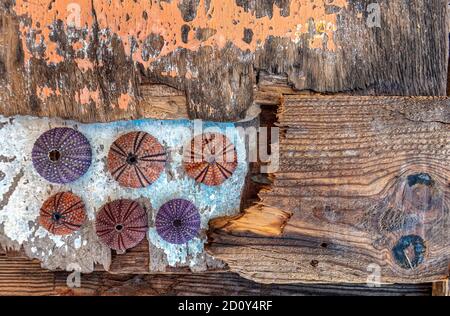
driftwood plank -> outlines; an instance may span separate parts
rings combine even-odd
[[[124,274],[128,273],[133,274],[142,274],[149,273],[150,269],[149,264],[150,266],[149,257],[150,259],[148,241],[145,239],[135,247],[131,249],[124,254],[113,253],[111,260],[111,265],[108,272],[113,273],[120,273]]]
[[[449,281],[447,278],[447,280],[435,282],[433,282],[432,287],[432,295],[435,296],[450,296],[450,292]]]
[[[279,285],[270,285],[258,284],[240,277],[233,273],[173,274],[137,275],[128,274],[122,275],[115,275],[104,272],[95,272],[91,274],[81,275],[79,281],[79,287],[68,287],[67,280],[73,284],[77,283],[68,272],[52,272],[42,269],[38,262],[30,260],[23,256],[8,257],[4,253],[0,253],[0,295],[152,295],[226,295],[230,296],[245,295],[371,295],[404,295],[431,296],[431,283],[412,285],[391,285],[371,288],[364,285],[309,285],[305,284]]]
[[[163,1],[127,0],[118,2],[81,0],[35,1],[18,0],[0,2],[0,115],[26,114],[70,118],[87,122],[146,117],[176,118],[179,111],[189,117],[221,121],[242,119],[253,101],[252,90],[260,71],[287,75],[290,84],[297,89],[324,92],[352,91],[362,94],[414,95],[445,95],[448,57],[447,16],[447,3],[442,0],[382,1],[374,4],[371,0],[348,1],[344,0],[319,1],[301,0],[234,0]],[[167,107],[147,94],[147,82],[167,84],[184,92],[187,100],[184,110],[180,96],[168,98]]]
[[[54,275],[50,271],[42,269],[40,266],[40,262],[36,260],[32,261],[23,257],[7,257],[5,253],[0,253],[0,295],[50,295],[54,294],[55,287],[54,284]]]
[[[376,288],[372,288],[365,285],[335,284],[310,285],[306,284],[300,284],[284,285],[280,284],[268,285],[260,284],[244,279],[233,273],[176,274],[168,275],[109,275],[102,273],[96,273],[82,278],[82,287],[78,289],[68,289],[65,284],[67,275],[63,273],[56,273],[56,290],[67,295],[169,295],[228,296],[257,296],[261,295],[270,296],[287,295],[285,296],[297,295],[301,296],[308,295],[352,295],[403,296],[407,295],[418,296],[429,296],[431,291],[431,284],[405,285],[388,285]]]
[[[212,255],[227,262],[231,270],[255,281],[267,283],[323,282],[365,282],[377,277],[380,282],[412,283],[447,279],[450,254],[448,235],[448,221],[450,205],[450,100],[446,98],[359,97],[333,96],[285,96],[278,115],[278,123],[281,130],[279,170],[274,173],[274,181],[270,188],[260,192],[260,220],[253,206],[239,218],[223,218],[212,221],[209,251]],[[278,210],[278,214],[293,213],[286,221],[271,222],[285,227],[280,238],[267,237],[267,230],[261,235],[260,224],[267,221],[266,214]]]
[[[434,282],[433,281],[432,292],[433,296],[450,296],[450,289],[448,281],[448,279],[444,281]]]

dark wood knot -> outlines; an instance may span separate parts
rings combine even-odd
[[[415,268],[423,262],[425,258],[426,247],[424,241],[420,236],[414,235],[407,235],[401,237],[393,248],[392,251],[395,262],[400,266],[405,269],[411,269]]]
[[[403,199],[404,205],[415,210],[422,211],[426,211],[430,210],[433,206],[434,200],[436,193],[435,183],[429,174],[425,173],[416,173],[418,174],[409,175],[407,178],[407,185],[406,185]]]

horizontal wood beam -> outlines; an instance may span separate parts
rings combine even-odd
[[[263,285],[244,279],[233,273],[209,273],[159,274],[143,275],[125,274],[117,275],[104,272],[96,272],[80,276],[79,283],[75,282],[74,276],[67,272],[51,272],[41,268],[38,262],[30,260],[24,257],[10,257],[0,254],[0,295],[32,295],[36,296],[49,295],[77,295],[193,295],[225,295],[229,296],[244,295],[370,295],[403,295],[426,296],[431,295],[431,284],[405,285],[394,285],[370,288],[364,285],[309,285],[305,284],[285,285]],[[70,284],[78,284],[80,287],[68,287],[68,279]]]
[[[0,115],[16,115],[55,116],[89,122],[148,117],[174,118],[179,116],[219,121],[236,121],[244,118],[253,101],[253,89],[260,71],[287,76],[289,84],[296,89],[330,93],[353,91],[360,94],[407,95],[446,95],[448,48],[446,2],[439,0],[394,0],[385,2],[361,1],[336,0],[331,4],[321,1],[299,0],[284,1],[262,0],[237,1],[207,0],[190,1],[186,0],[151,2],[147,0],[125,0],[114,4],[110,1],[63,0],[50,3],[45,0],[17,0],[0,3]],[[182,91],[187,99],[183,110],[180,96],[155,100],[146,93],[148,82],[168,85]]]

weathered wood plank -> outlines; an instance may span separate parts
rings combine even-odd
[[[120,2],[79,0],[35,1],[17,0],[0,2],[0,111],[1,115],[26,114],[71,118],[87,122],[146,117],[175,118],[179,116],[221,121],[242,119],[253,102],[252,90],[260,71],[287,75],[289,83],[297,89],[324,92],[352,91],[363,94],[416,95],[446,95],[448,43],[447,29],[446,2],[442,0],[382,1],[374,6],[371,0],[349,1],[345,0],[321,1],[299,0],[275,1],[271,0],[225,1],[220,0],[170,1],[125,0]],[[146,93],[148,82],[167,84],[186,94],[186,107],[181,96],[167,98],[163,106]]]
[[[148,241],[145,239],[135,247],[131,249],[124,254],[113,253],[111,260],[111,265],[108,272],[112,273],[133,274],[144,274],[150,272],[149,261],[150,257],[149,252],[149,246]]]
[[[0,254],[0,295],[50,295],[54,294],[54,274],[41,268],[39,261],[36,260],[32,261],[23,257],[8,257],[4,254]]]
[[[435,296],[450,296],[450,292],[449,281],[447,278],[447,280],[435,282],[432,283],[432,295]]]
[[[260,191],[260,209],[276,208],[294,214],[288,221],[280,238],[269,238],[258,234],[257,213],[251,212],[255,229],[251,229],[245,215],[240,219],[232,218],[229,226],[222,220],[212,222],[209,251],[214,256],[225,261],[231,270],[255,281],[267,283],[323,282],[365,282],[379,269],[381,282],[412,283],[439,280],[447,277],[450,254],[448,235],[448,221],[450,205],[450,142],[450,98],[359,97],[333,96],[285,96],[278,115],[280,131],[280,165],[270,190]]]
[[[56,290],[71,295],[175,295],[180,296],[184,295],[215,296],[254,296],[265,295],[269,296],[284,295],[288,296],[295,295],[301,296],[308,295],[349,295],[406,296],[429,296],[431,291],[431,284],[409,285],[388,285],[377,288],[371,288],[365,285],[335,284],[310,285],[306,284],[278,285],[268,285],[260,284],[244,279],[233,273],[220,273],[157,275],[114,275],[96,274],[87,276],[87,279],[82,278],[82,287],[78,289],[68,289],[65,285],[65,274],[57,274],[56,275]]]
[[[236,274],[230,273],[177,274],[134,275],[130,274],[115,275],[104,272],[96,272],[80,276],[80,287],[68,287],[67,280],[73,281],[68,272],[50,272],[41,268],[38,262],[30,260],[22,256],[10,257],[0,254],[0,295],[152,295],[226,295],[230,296],[247,295],[404,295],[427,296],[431,295],[431,284],[409,285],[395,285],[376,287],[371,288],[364,285],[310,285],[304,284],[282,285],[270,285],[258,284],[240,277]]]

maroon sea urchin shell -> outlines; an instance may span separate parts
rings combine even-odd
[[[189,146],[184,149],[184,168],[187,174],[198,182],[211,186],[216,186],[221,184],[231,176],[237,167],[237,154],[234,146],[227,137],[221,134],[213,133],[206,133],[193,138]]]
[[[43,204],[40,210],[39,223],[42,226],[51,233],[57,235],[67,235],[79,230],[82,225],[86,220],[85,207],[81,198],[70,192],[63,192],[54,195],[47,199]]]
[[[111,248],[118,251],[123,251],[134,247],[142,241],[146,234],[148,226],[148,219],[146,211],[135,201],[124,199],[120,199],[106,204],[101,208],[96,218],[96,232],[100,240],[105,244]]]
[[[155,224],[158,234],[166,241],[173,244],[182,244],[186,243],[198,235],[200,228],[200,215],[195,205],[189,201],[184,199],[174,199],[161,206],[156,217]]]
[[[141,188],[149,185],[156,181],[164,169],[166,160],[166,153],[164,149],[157,139],[145,132],[132,132],[121,136],[112,144],[108,156],[108,169],[114,178],[121,186],[133,188]]]
[[[54,128],[42,134],[35,142],[32,151],[32,161],[36,171],[49,182],[63,184],[72,182],[76,180],[86,173],[91,164],[92,154],[90,144],[83,134],[71,128],[62,127],[60,128]]]

